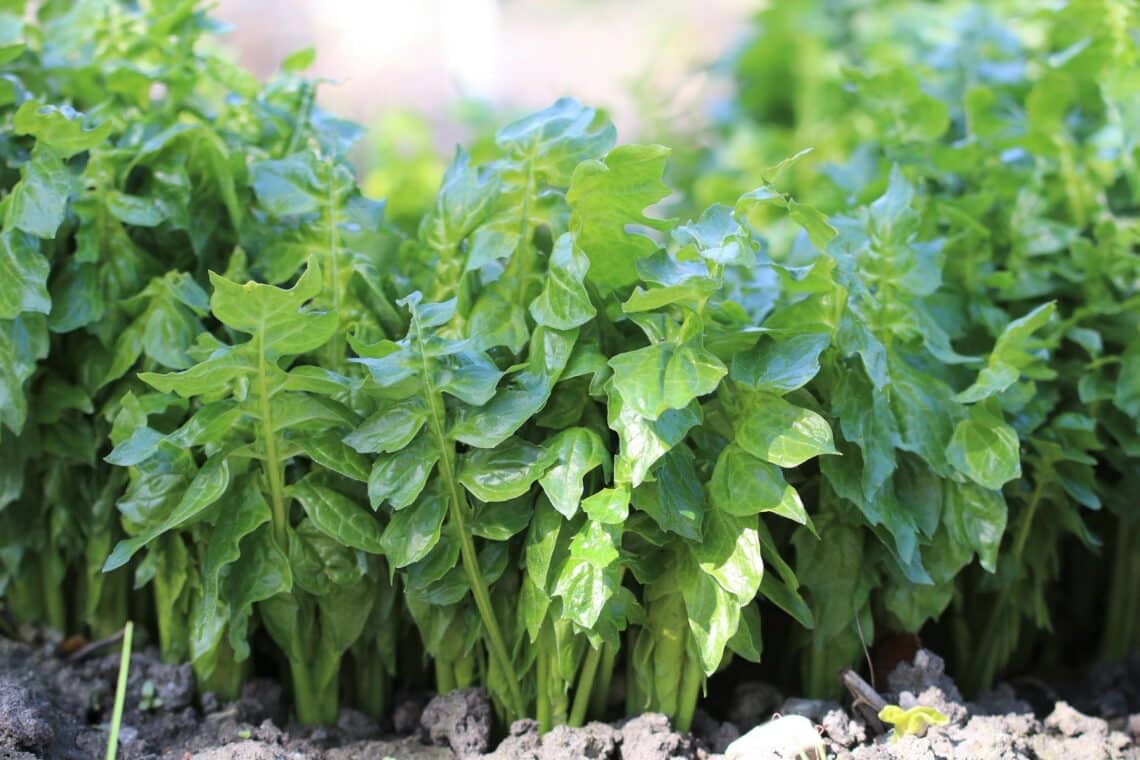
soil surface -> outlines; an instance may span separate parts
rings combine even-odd
[[[746,732],[776,715],[803,714],[817,726],[829,757],[846,760],[971,758],[977,760],[1140,759],[1140,652],[1123,663],[1095,666],[1081,678],[1062,683],[1023,678],[967,703],[944,671],[942,660],[925,649],[890,673],[886,699],[905,708],[916,704],[937,708],[950,723],[892,742],[837,702],[786,698],[776,689],[760,682],[739,684],[726,716],[711,716],[698,710],[692,734],[675,733],[665,716],[652,713],[610,724],[591,723],[580,729],[559,728],[540,736],[535,721],[517,721],[503,738],[493,733],[493,710],[483,689],[465,689],[441,696],[405,698],[396,707],[391,722],[383,726],[352,709],[343,710],[337,727],[308,729],[288,724],[281,686],[270,681],[253,679],[236,702],[222,704],[210,694],[197,695],[190,667],[162,664],[152,650],[133,653],[118,756],[126,760],[299,760],[312,757],[327,760],[449,760],[456,757],[495,760],[551,760],[582,757],[603,760],[716,760],[722,757],[749,757]],[[0,638],[0,760],[103,758],[118,662],[117,648],[63,657],[59,641],[29,636],[27,642]]]

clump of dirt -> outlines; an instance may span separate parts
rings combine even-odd
[[[903,706],[931,705],[950,718],[946,726],[932,727],[922,736],[873,736],[869,727],[836,702],[787,698],[765,683],[741,684],[722,721],[698,709],[691,734],[676,733],[665,715],[650,713],[611,724],[591,723],[579,728],[560,727],[541,735],[534,720],[516,721],[495,748],[491,702],[484,689],[464,689],[447,695],[407,694],[398,698],[390,722],[379,722],[346,707],[337,726],[311,729],[288,724],[282,686],[265,679],[251,679],[236,702],[225,704],[209,694],[197,694],[190,668],[162,663],[152,649],[133,652],[119,753],[124,760],[360,760],[389,757],[398,760],[447,760],[466,757],[487,760],[557,760],[574,757],[595,760],[718,760],[740,736],[777,713],[803,715],[816,724],[830,757],[840,760],[918,759],[1034,760],[1048,758],[1140,760],[1140,655],[1115,665],[1091,667],[1083,678],[1060,684],[1031,679],[1005,684],[967,704],[936,654],[923,650],[889,674],[887,699]],[[0,757],[4,760],[84,760],[103,756],[119,656],[115,648],[70,659],[60,656],[58,639],[42,636],[22,642],[0,639]],[[1033,711],[1048,696],[1047,709]]]
[[[492,709],[488,694],[484,688],[467,688],[453,691],[448,694],[436,696],[427,704],[420,718],[420,724],[431,744],[438,746],[449,746],[460,760],[478,756],[486,752],[490,745],[492,718]]]

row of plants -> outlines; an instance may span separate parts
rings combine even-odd
[[[663,711],[686,730],[707,680],[740,660],[791,663],[808,693],[834,692],[837,671],[890,631],[939,631],[960,651],[958,667],[974,689],[988,685],[1072,597],[1105,616],[1103,654],[1116,657],[1139,643],[1136,483],[1140,445],[1140,258],[1135,253],[1137,85],[1133,18],[1121,4],[1091,0],[1019,16],[971,10],[947,41],[873,24],[915,5],[777,4],[758,18],[758,35],[735,61],[741,95],[717,139],[700,151],[621,143],[605,115],[567,98],[480,139],[477,159],[458,149],[431,201],[399,199],[396,216],[359,191],[347,157],[362,131],[315,107],[316,83],[302,76],[312,52],[294,54],[264,87],[208,49],[212,23],[192,1],[41,3],[31,23],[18,2],[0,20],[0,116],[4,121],[0,248],[0,599],[13,618],[103,637],[132,619],[151,631],[167,660],[192,662],[201,689],[235,697],[258,659],[287,675],[298,720],[333,723],[343,701],[384,717],[396,685],[412,685],[428,663],[438,690],[486,685],[502,720],[534,716],[544,728],[622,712]],[[1103,535],[1115,560],[1079,578],[1062,566],[1069,533],[1094,550]],[[772,60],[792,37],[823,56]],[[1086,590],[1106,582],[1105,601]]]
[[[691,155],[678,179],[698,205],[731,195],[758,165],[799,145],[813,145],[831,161],[822,167],[802,164],[788,179],[789,192],[831,214],[873,198],[898,166],[922,191],[918,204],[924,236],[941,238],[942,280],[925,301],[928,318],[911,321],[928,336],[930,320],[941,326],[959,352],[996,346],[977,385],[958,396],[973,403],[990,394],[1018,436],[1021,474],[1003,489],[1010,517],[994,563],[958,572],[951,564],[932,571],[934,586],[899,586],[898,567],[859,570],[880,619],[899,632],[923,628],[953,658],[956,674],[973,691],[988,687],[1003,669],[1068,664],[1093,656],[1117,660],[1140,645],[1136,488],[1137,466],[1140,261],[1136,252],[1137,171],[1134,129],[1138,115],[1136,14],[1127,4],[1090,0],[1045,7],[1016,2],[990,4],[854,3],[825,1],[777,5],[758,15],[754,34],[728,63],[739,91],[711,148]],[[879,521],[866,500],[843,494],[869,528]],[[1023,329],[1023,352],[1000,338],[1016,323]],[[845,659],[858,649],[850,627],[841,633]],[[934,288],[935,276],[923,275],[926,287]]]

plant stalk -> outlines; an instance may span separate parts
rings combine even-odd
[[[674,722],[675,729],[683,733],[687,732],[691,729],[693,717],[703,681],[704,675],[698,658],[686,646],[686,655],[682,673],[678,699],[677,713]]]
[[[124,627],[123,640],[114,702],[106,751],[106,760],[116,760],[120,729],[125,702],[130,663],[133,632],[133,623],[129,620]]]
[[[569,726],[574,727],[579,727],[583,725],[589,708],[602,653],[602,646],[597,648],[589,647],[579,677],[574,699],[569,718]]]
[[[601,661],[599,666],[597,679],[591,697],[589,713],[592,718],[599,720],[604,720],[607,714],[617,652],[617,647],[608,642],[602,645]]]

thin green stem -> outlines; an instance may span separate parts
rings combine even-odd
[[[536,655],[536,718],[538,722],[540,732],[545,733],[553,727],[551,717],[552,712],[549,691],[551,683],[549,661],[549,637],[547,633],[549,621],[544,626],[539,639],[539,646]]]
[[[587,714],[602,653],[602,647],[597,648],[589,647],[579,677],[574,699],[569,718],[569,726],[574,727],[583,726]]]
[[[328,206],[328,249],[331,304],[332,312],[340,318],[342,305],[340,276],[338,219],[334,178],[334,165],[331,157],[326,157],[326,171],[328,190],[327,202]],[[345,363],[344,339],[343,330],[337,329],[325,349],[329,367],[339,372]]]
[[[297,721],[303,725],[315,725],[328,721],[323,720],[321,700],[313,683],[307,663],[289,660],[293,692],[294,705]]]
[[[257,389],[261,420],[263,444],[265,448],[265,458],[263,465],[270,491],[270,498],[273,517],[273,531],[279,546],[283,551],[287,551],[287,537],[288,517],[284,492],[284,477],[278,455],[276,437],[271,410],[267,374],[267,362],[264,349],[264,329],[257,332],[258,363]]]
[[[469,687],[476,683],[478,679],[475,657],[474,656],[467,658],[462,658],[454,661],[454,669],[456,687],[461,689]]]
[[[600,664],[597,677],[591,698],[589,711],[592,718],[599,720],[604,720],[606,716],[617,653],[617,647],[610,642],[603,644]]]
[[[120,729],[125,702],[130,662],[133,633],[133,623],[129,620],[124,627],[123,641],[121,651],[120,663],[105,758],[109,760],[116,760]]]
[[[52,628],[64,634],[68,633],[66,607],[63,595],[63,586],[58,579],[53,577],[52,568],[53,555],[50,551],[41,556],[40,564],[43,598],[45,602],[46,619]]]
[[[1140,642],[1140,595],[1136,592],[1140,583],[1140,551],[1136,541],[1137,535],[1136,526],[1120,518],[1117,528],[1113,567],[1110,585],[1101,654],[1103,660],[1119,660]]]
[[[435,662],[435,668],[436,690],[438,694],[444,695],[456,689],[456,680],[452,661],[441,658],[437,658]]]
[[[423,368],[423,381],[431,428],[440,455],[437,470],[448,497],[450,518],[459,542],[461,559],[484,629],[492,655],[502,672],[503,679],[507,686],[509,701],[508,710],[516,719],[525,715],[525,705],[508,650],[497,620],[488,589],[478,563],[478,557],[473,538],[466,525],[467,514],[470,509],[465,493],[457,479],[455,469],[455,446],[447,438],[444,425],[444,405],[442,396],[434,386],[423,349],[422,334],[417,315],[414,311],[412,317]]]
[[[989,617],[976,648],[974,675],[969,687],[975,690],[987,688],[991,683],[999,666],[994,641],[1013,592],[1014,581],[1000,591],[990,611]],[[1030,498],[1025,515],[1016,535],[1009,559],[1016,566],[1020,565],[1023,551],[1027,542],[1036,513],[1043,498],[1046,478],[1039,478]]]
[[[687,732],[691,729],[694,714],[704,676],[699,660],[686,646],[686,653],[679,691],[677,712],[673,726],[682,733]]]
[[[289,142],[287,143],[282,157],[290,155],[298,149],[306,130],[306,126],[309,121],[315,101],[316,88],[312,82],[304,82],[302,88],[301,103],[291,131]]]

